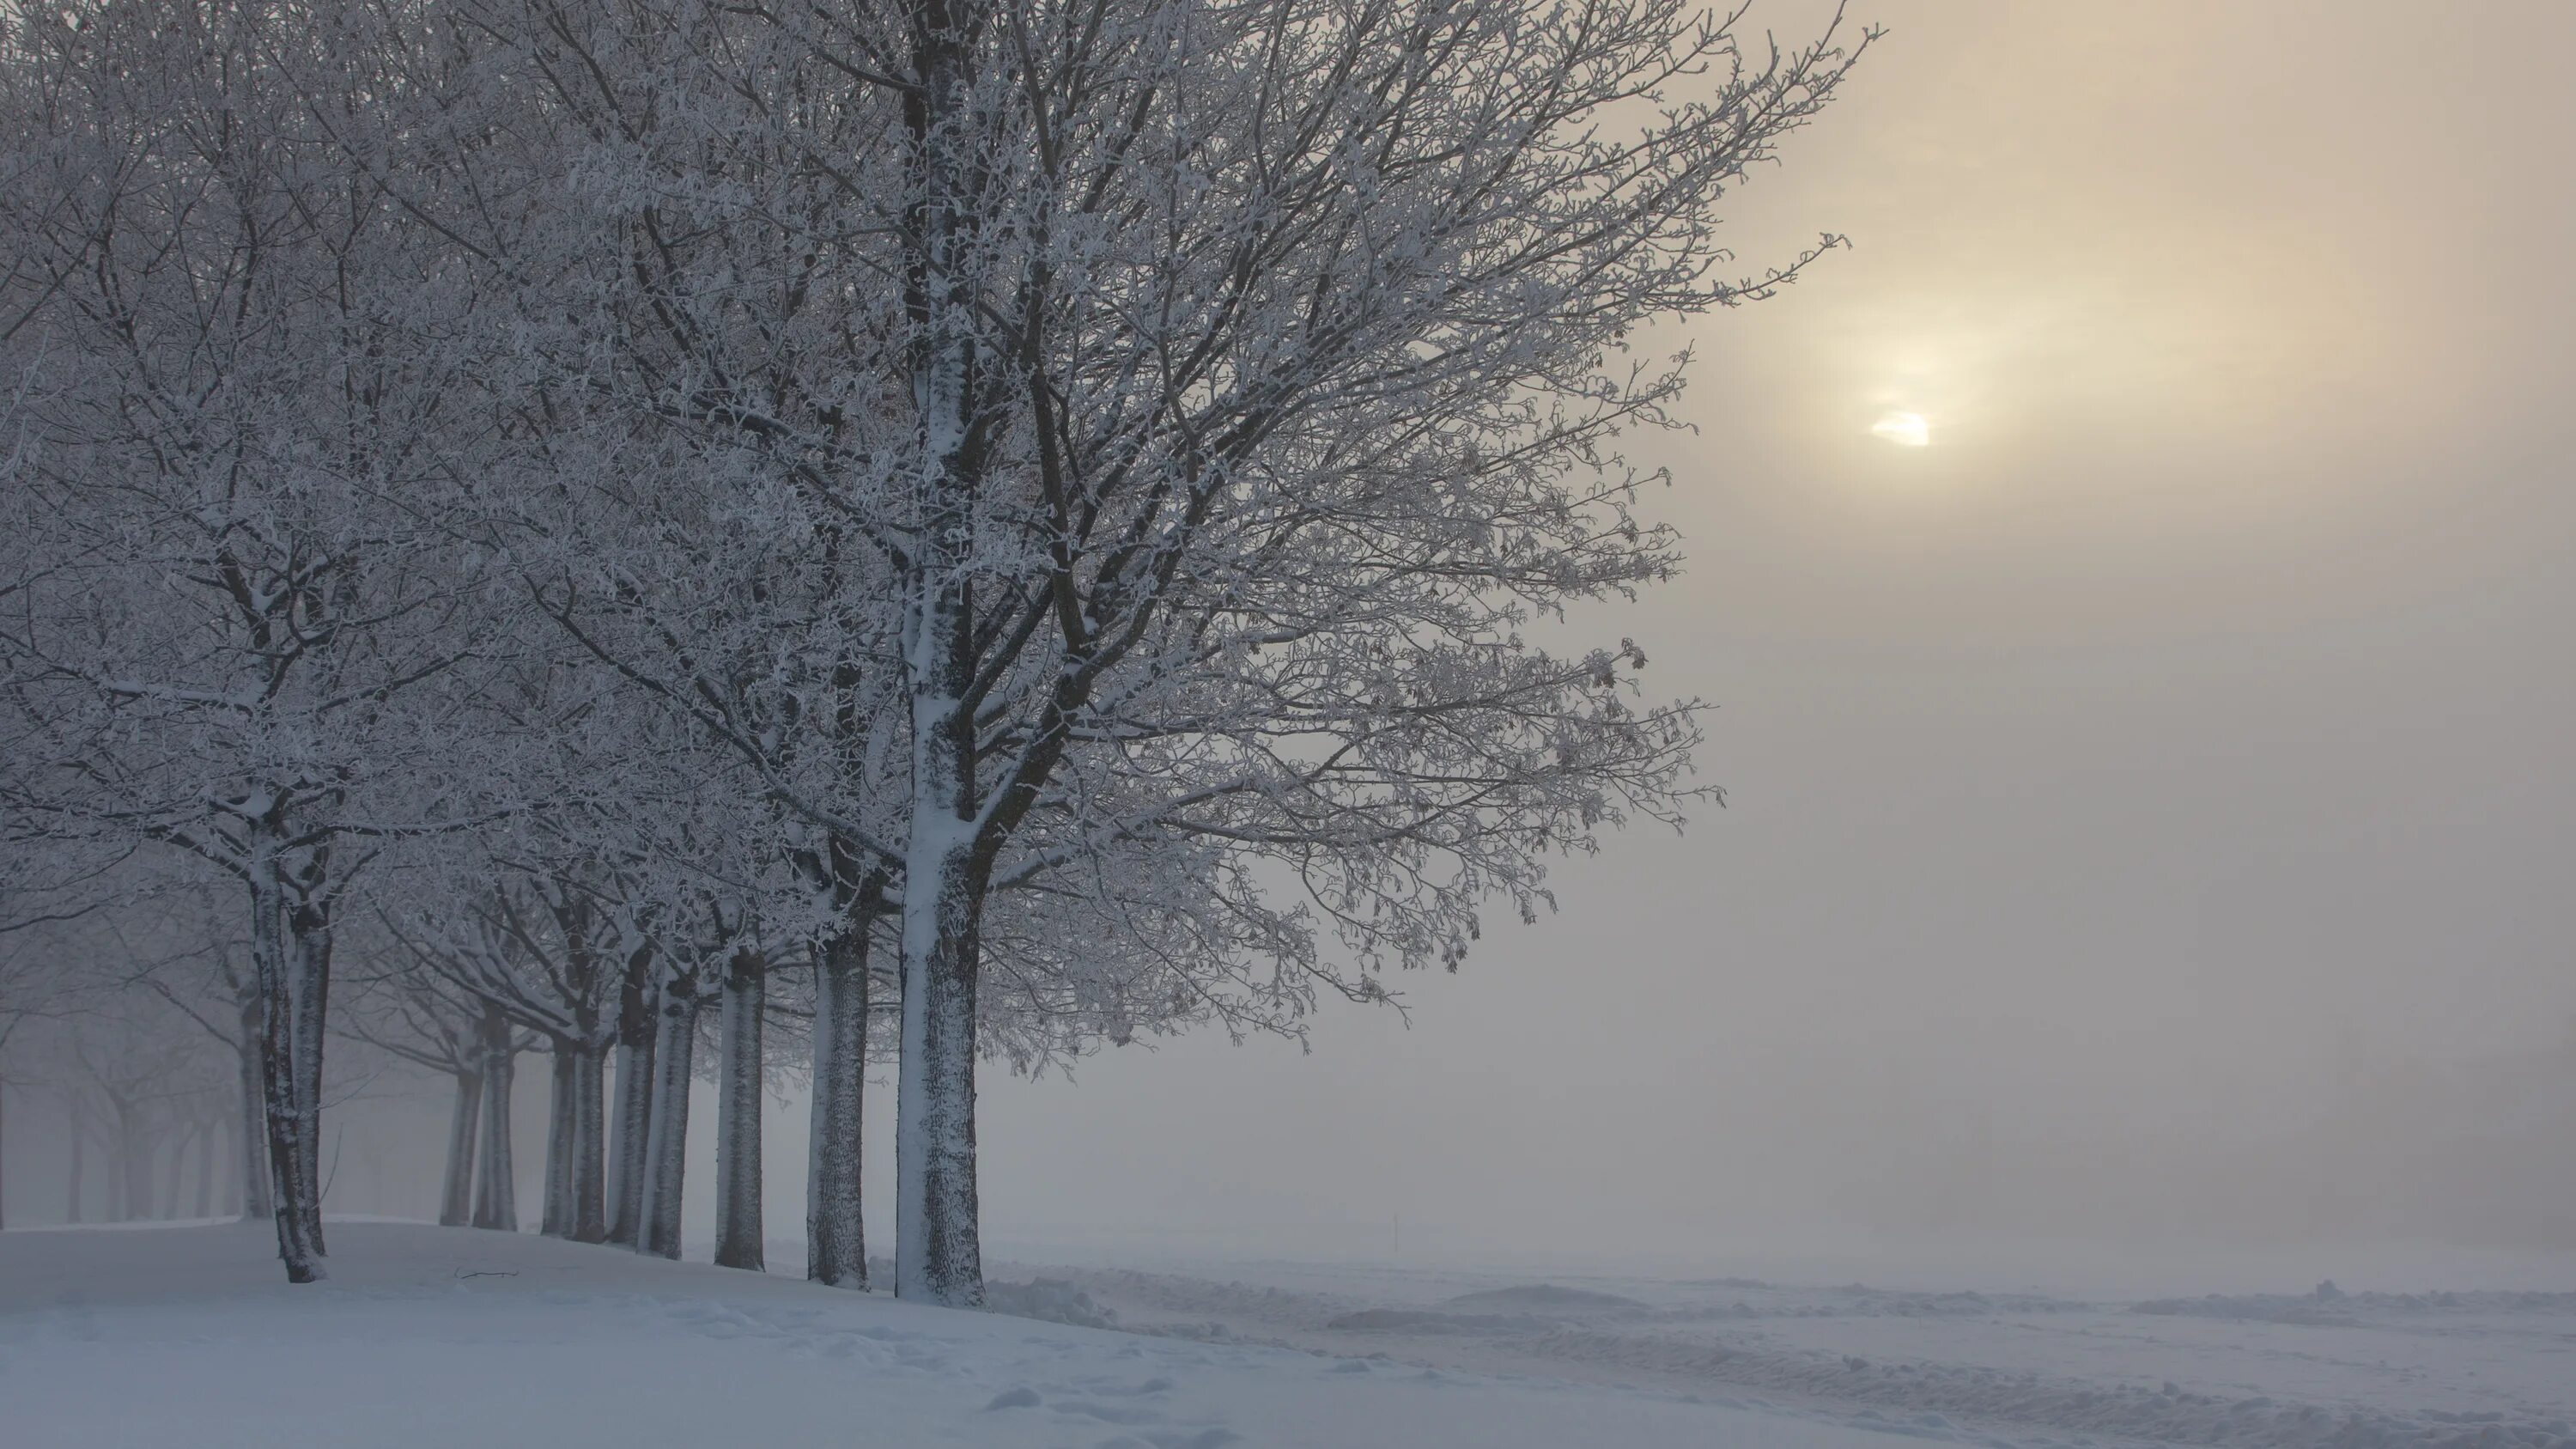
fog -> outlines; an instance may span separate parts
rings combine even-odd
[[[1500,924],[1457,976],[1406,981],[1409,1030],[1380,1013],[1326,1012],[1311,1049],[1199,1040],[1087,1062],[1072,1082],[988,1083],[986,1208],[997,1235],[1326,1250],[1714,1254],[1763,1243],[1858,1251],[1880,1241],[2084,1240],[2126,1247],[2367,1239],[2576,1248],[2576,975],[2569,903],[2576,578],[2565,393],[2576,373],[2576,196],[2565,183],[2576,15],[2559,6],[1919,4],[1860,8],[1890,31],[1835,109],[1739,195],[1737,246],[1748,270],[1828,228],[1854,241],[1793,291],[1698,328],[1697,435],[1655,447],[1693,562],[1684,581],[1602,626],[1643,644],[1662,687],[1718,703],[1702,775],[1728,792],[1680,838],[1639,830],[1558,873],[1562,911],[1531,929]],[[1866,431],[1887,408],[1923,414],[1932,443],[1905,449]],[[1759,18],[1794,36],[1807,16],[1772,6]]]

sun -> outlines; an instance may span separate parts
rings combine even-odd
[[[1928,422],[1921,414],[1908,411],[1890,411],[1880,416],[1871,426],[1870,431],[1874,436],[1898,445],[1908,447],[1924,447],[1930,443],[1930,431]]]

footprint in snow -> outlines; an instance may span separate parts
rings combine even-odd
[[[1135,1434],[1119,1434],[1100,1442],[1095,1449],[1223,1449],[1227,1446],[1241,1442],[1241,1436],[1230,1429],[1214,1427],[1189,1433]]]
[[[1137,1384],[1129,1385],[1110,1379],[1094,1379],[1085,1381],[1082,1387],[1093,1394],[1125,1396],[1138,1396],[1167,1393],[1175,1387],[1174,1381],[1168,1377],[1157,1375]]]
[[[1115,1404],[1078,1400],[1059,1400],[1056,1407],[1059,1412],[1093,1419],[1103,1423],[1132,1427],[1164,1422],[1168,1417],[1158,1409],[1142,1406],[1131,1407]]]
[[[1040,1405],[1041,1397],[1033,1388],[1020,1386],[1005,1391],[995,1396],[985,1407],[987,1411],[1021,1408],[1032,1408]]]

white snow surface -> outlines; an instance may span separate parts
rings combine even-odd
[[[854,1445],[1216,1449],[1220,1446],[1744,1445],[1749,1449],[1886,1449],[1886,1436],[1794,1410],[1698,1403],[1681,1394],[1447,1372],[1272,1348],[1146,1336],[917,1304],[539,1238],[399,1223],[332,1221],[328,1280],[297,1288],[282,1282],[268,1228],[235,1224],[136,1231],[37,1230],[0,1232],[0,1444],[38,1446]]]
[[[1745,1446],[1749,1449],[1894,1449],[1902,1438],[2023,1449],[2168,1443],[2275,1449],[2454,1446],[2458,1449],[2576,1449],[2576,1294],[2503,1291],[2282,1293],[2127,1302],[2058,1296],[1440,1270],[1254,1264],[1176,1272],[1003,1267],[993,1300],[1026,1317],[957,1311],[538,1238],[395,1222],[333,1220],[329,1281],[291,1288],[280,1277],[265,1226],[0,1232],[0,1443],[34,1445],[869,1444],[1214,1449],[1218,1446]]]
[[[1079,1294],[1096,1320],[1139,1331],[1387,1358],[1450,1372],[1517,1372],[1806,1412],[1926,1438],[1996,1446],[2168,1443],[2250,1449],[2576,1449],[2576,1293],[2499,1289],[2368,1293],[2321,1283],[2307,1292],[2103,1299],[2058,1293],[1800,1285],[1737,1277],[1685,1279],[1381,1267],[1367,1271],[1278,1262],[1158,1272],[1096,1268],[1047,1270],[1055,1295]]]

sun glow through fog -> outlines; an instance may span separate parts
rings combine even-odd
[[[1923,447],[1928,445],[1930,438],[1928,421],[1920,414],[1906,411],[1892,411],[1882,415],[1870,428],[1871,433],[1878,438],[1906,447]]]

